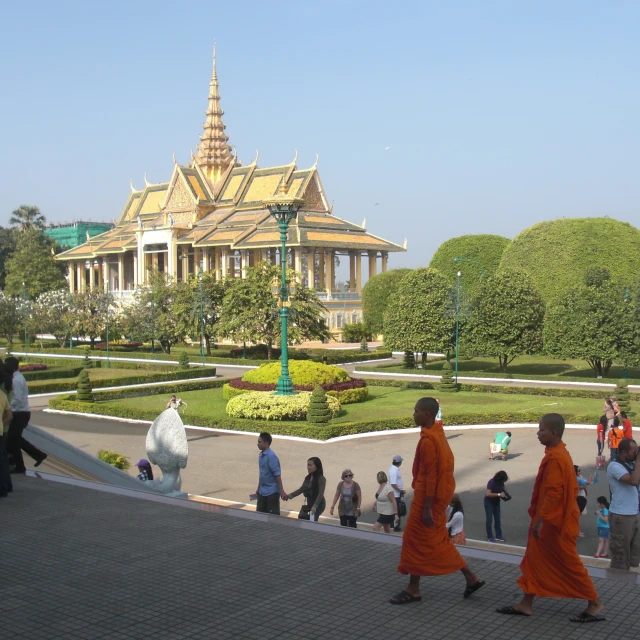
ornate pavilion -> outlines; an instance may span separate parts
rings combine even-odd
[[[247,268],[265,259],[280,265],[279,231],[262,202],[278,193],[283,182],[289,195],[302,199],[304,203],[289,230],[287,261],[299,274],[301,282],[315,289],[328,310],[327,324],[338,337],[344,324],[361,320],[362,258],[368,262],[368,277],[387,270],[388,253],[407,250],[403,247],[368,233],[364,228],[335,216],[324,191],[316,163],[308,169],[299,169],[296,164],[297,156],[290,164],[266,168],[257,167],[257,156],[248,166],[242,166],[230,146],[223,122],[214,50],[213,67],[204,129],[195,155],[191,154],[191,165],[183,166],[175,162],[169,182],[158,184],[145,183],[143,191],[133,188],[114,229],[88,239],[84,243],[55,257],[67,263],[70,292],[80,292],[96,287],[108,288],[116,298],[124,300],[133,296],[136,288],[145,285],[150,271],[158,271],[180,281],[202,271],[214,271],[217,278],[244,277]],[[336,288],[336,263],[349,257],[349,280],[340,289]]]

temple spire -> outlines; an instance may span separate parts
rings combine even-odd
[[[195,161],[213,184],[216,182],[233,161],[231,151],[232,149],[228,142],[229,138],[225,133],[225,126],[222,120],[224,113],[220,106],[220,97],[216,66],[216,46],[214,41],[213,54],[213,66],[208,99],[208,107],[206,113],[206,119],[203,126],[204,130],[198,146]]]

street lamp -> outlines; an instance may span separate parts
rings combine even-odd
[[[25,360],[28,364],[29,361],[28,344],[28,332],[27,328],[28,312],[27,304],[26,285],[24,281],[22,284],[22,294],[24,310],[24,332],[25,354]]]
[[[70,327],[69,346],[71,352],[73,349],[73,326],[71,323]],[[71,315],[72,309],[73,297],[70,293],[68,297],[69,312]]]
[[[461,271],[457,271],[456,303],[455,324],[456,325],[455,332],[455,380],[457,385],[458,381],[459,345],[459,320],[460,298],[460,285]]]
[[[109,288],[109,284],[107,281],[106,286],[106,368],[110,368],[109,340],[109,309],[110,305]]]
[[[287,195],[287,189],[284,178],[275,197],[264,201],[264,205],[277,223],[280,231],[281,249],[280,255],[281,269],[280,300],[281,332],[281,375],[277,383],[275,393],[277,395],[291,395],[295,393],[292,381],[289,374],[288,359],[288,342],[287,327],[290,303],[286,275],[287,260],[286,255],[286,245],[289,224],[296,218],[299,210],[303,204],[303,200]]]

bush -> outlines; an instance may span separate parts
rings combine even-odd
[[[320,384],[349,381],[350,378],[345,370],[335,366],[328,366],[309,361],[289,361],[289,372],[294,385],[314,386]],[[257,369],[250,371],[243,376],[242,380],[248,382],[276,384],[281,374],[281,363],[277,362],[270,364],[264,365]]]
[[[455,381],[452,374],[452,368],[450,362],[445,362],[442,368],[441,380],[438,386],[439,390],[444,391],[456,392],[459,390],[458,385]]]
[[[119,469],[124,471],[128,470],[131,466],[130,462],[128,457],[110,450],[100,450],[98,453],[98,458],[106,463]]]
[[[25,378],[28,382],[58,379],[73,378],[78,376],[83,367],[70,367],[53,368],[48,369],[48,368],[23,372],[22,368],[19,370],[24,373]],[[66,362],[67,366],[70,363]]]
[[[82,369],[79,375],[77,383],[77,392],[76,396],[79,401],[84,402],[90,403],[95,402],[92,393],[91,382],[88,373],[86,369]]]
[[[304,420],[307,416],[311,400],[311,392],[303,392],[288,396],[278,396],[270,392],[250,392],[236,397],[229,400],[226,410],[229,416],[237,418],[243,418],[265,420]],[[340,403],[334,397],[327,400],[332,417],[339,415],[340,411]]]
[[[395,292],[398,286],[404,277],[412,271],[403,267],[402,269],[395,269],[382,273],[376,275],[368,279],[362,291],[362,307],[364,320],[372,333],[376,335],[383,333],[383,318],[388,305],[391,294]]]
[[[90,357],[90,349],[87,345],[87,347],[84,347],[84,355],[83,364],[84,368],[90,368],[94,365],[93,364]]]
[[[309,423],[320,424],[328,423],[331,419],[331,412],[329,407],[327,394],[321,386],[316,386],[311,395],[310,403],[307,415],[307,420]]]
[[[179,368],[183,370],[189,369],[189,358],[188,354],[184,351],[183,350],[180,354],[179,359]]]
[[[616,386],[615,394],[620,410],[626,414],[629,415],[631,411],[630,398],[627,380],[619,380]]]
[[[368,345],[367,343],[367,339],[363,337],[361,343],[360,348],[360,352],[364,352],[365,353],[369,351]]]
[[[342,391],[334,390],[327,390],[326,392],[327,396],[337,398],[341,405],[350,404],[361,402],[367,399],[369,395],[367,387],[363,387],[346,389]]]
[[[345,343],[353,343],[360,342],[363,340],[372,340],[372,335],[369,327],[366,323],[359,322],[355,323],[347,324],[342,328],[342,341]]]
[[[25,364],[19,363],[19,370],[21,373],[37,371],[42,371],[47,369],[47,364],[35,364],[37,363],[29,364]]]
[[[261,344],[249,346],[246,347],[246,357],[249,358],[266,360],[268,355],[268,349],[267,345]],[[235,348],[230,350],[230,356],[234,358],[242,358],[245,353],[245,348]],[[279,358],[281,354],[281,350],[272,346],[271,353],[271,359],[275,360]],[[295,357],[292,351],[291,358]]]

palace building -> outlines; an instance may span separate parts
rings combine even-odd
[[[363,225],[357,225],[334,215],[323,188],[316,162],[311,168],[299,169],[295,158],[288,164],[265,168],[257,167],[257,157],[248,165],[242,166],[230,145],[223,121],[214,50],[213,67],[204,129],[196,153],[187,167],[175,162],[169,182],[155,184],[145,183],[145,189],[137,190],[131,184],[131,192],[114,228],[60,254],[55,258],[67,263],[70,292],[80,292],[96,287],[108,288],[115,298],[124,301],[133,297],[136,289],[145,285],[150,271],[158,271],[178,281],[211,270],[217,278],[243,278],[247,269],[265,259],[280,265],[279,230],[262,202],[278,193],[283,182],[288,195],[303,199],[303,205],[289,229],[286,261],[298,272],[301,283],[314,288],[327,309],[327,325],[338,339],[344,324],[361,320],[362,259],[367,262],[367,277],[386,271],[389,253],[407,250],[403,247],[368,233]],[[349,280],[338,289],[336,285],[336,263],[348,260]]]

